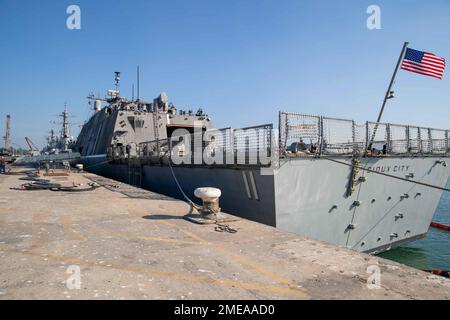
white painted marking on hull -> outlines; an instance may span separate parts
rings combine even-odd
[[[249,175],[252,188],[255,200],[259,200],[259,196],[257,191],[256,184],[254,178],[253,172],[251,171],[249,171]]]
[[[242,174],[244,183],[246,189],[247,195],[249,199],[253,199],[252,198],[249,187],[248,181],[244,170],[243,172],[242,170]]]

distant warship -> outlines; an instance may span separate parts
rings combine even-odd
[[[66,104],[63,111],[57,116],[62,118],[62,122],[51,122],[56,124],[60,124],[61,128],[58,135],[53,129],[50,130],[50,134],[46,137],[47,143],[45,147],[41,150],[39,150],[29,137],[24,137],[30,149],[27,155],[18,157],[15,161],[15,165],[35,165],[44,162],[52,162],[57,163],[65,161],[71,162],[80,157],[79,153],[72,152],[72,148],[76,140],[70,135],[70,124],[69,119],[70,115]]]
[[[73,137],[71,136],[70,131],[70,124],[69,119],[70,115],[66,104],[64,107],[64,111],[58,115],[62,119],[61,123],[60,121],[61,127],[59,135],[57,135],[53,129],[50,130],[50,134],[46,138],[47,144],[42,151],[42,153],[49,154],[56,154],[61,153],[70,152],[73,145],[75,141]]]
[[[152,101],[123,98],[119,90],[120,73],[116,73],[116,89],[109,91],[106,98],[90,98],[95,113],[83,126],[73,150],[81,155],[80,161],[86,170],[160,193],[179,198],[185,195],[193,200],[196,187],[218,187],[222,192],[220,207],[225,212],[340,246],[371,253],[379,252],[425,236],[450,174],[449,157],[449,131],[391,124],[368,122],[358,127],[354,121],[284,112],[279,113],[279,132],[274,132],[272,124],[239,129],[214,129],[211,118],[200,109],[196,112],[180,110],[170,103],[165,92]]]

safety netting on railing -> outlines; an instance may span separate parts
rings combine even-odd
[[[380,154],[387,153],[389,132],[388,125],[384,123],[366,122],[367,129],[366,143],[368,152],[374,155]]]
[[[307,153],[314,153],[318,151],[313,148],[320,143],[319,139],[321,136],[321,117],[301,114],[280,112],[279,117],[279,148],[289,152],[300,153],[298,152]],[[308,144],[310,148],[305,148]]]
[[[164,155],[168,154],[169,150],[169,143],[168,139],[159,139],[161,140],[157,140],[145,142],[138,144],[137,148],[137,152],[136,152],[138,156],[143,156],[153,158],[159,158],[164,156]]]
[[[448,130],[447,129],[446,134],[447,148],[447,152],[450,152],[450,131]]]
[[[330,154],[351,154],[355,148],[355,126],[354,121],[350,120],[322,117],[322,152]]]
[[[363,153],[373,155],[420,153],[421,154],[444,154],[449,152],[450,147],[448,130],[435,129],[385,123],[367,122],[363,125],[356,125],[353,120],[331,118],[294,113],[280,112],[279,119],[279,125],[280,129],[279,136],[280,155],[326,154],[342,154]]]
[[[439,154],[446,153],[447,151],[447,139],[446,132],[445,130],[435,129],[430,129],[431,143],[431,149],[433,153]]]
[[[367,139],[367,134],[368,134],[367,130],[367,126],[366,124],[360,125],[356,125],[356,123],[354,127],[355,129],[355,140],[354,149],[358,151],[362,152],[367,149],[367,143],[366,145]]]
[[[403,154],[408,152],[408,127],[403,125],[397,125],[391,124],[388,126],[389,130],[389,136],[390,138],[388,142],[388,152],[395,154]]]
[[[422,151],[421,148],[420,129],[419,127],[409,126],[408,127],[408,152],[411,153],[419,153]]]
[[[234,129],[232,133],[234,142],[233,146],[235,151],[248,150],[258,150],[262,148],[269,148],[271,139],[272,130],[273,126],[270,124],[266,125],[256,126],[238,129]]]
[[[273,128],[273,124],[267,124],[239,129],[224,128],[226,129],[215,129],[174,136],[168,139],[139,143],[139,156],[154,161],[161,162],[159,158],[163,158],[167,162],[169,158],[174,165],[182,164],[205,165],[248,165],[265,166],[270,165],[272,156]]]
[[[232,136],[233,130],[230,128],[226,128],[224,129],[216,129],[208,130],[203,133],[203,138],[205,142],[205,148],[204,153],[213,157],[219,153],[229,154],[233,153],[234,149],[233,134]]]
[[[431,148],[430,133],[430,129],[428,128],[419,128],[420,137],[421,153],[430,153],[432,152]]]

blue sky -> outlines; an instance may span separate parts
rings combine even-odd
[[[361,123],[367,120],[375,120],[403,41],[409,41],[411,48],[433,52],[450,59],[450,2],[446,0],[428,2],[411,0],[371,1],[242,0],[118,1],[93,0],[83,1],[43,0],[38,1],[0,0],[0,129],[3,136],[6,112],[12,114],[12,141],[17,145],[25,146],[24,137],[29,136],[38,145],[44,145],[44,136],[66,101],[74,117],[73,122],[82,123],[90,116],[86,97],[90,92],[103,94],[113,87],[113,71],[122,71],[122,94],[131,96],[131,86],[135,79],[136,66],[141,65],[141,96],[149,100],[165,90],[176,107],[196,109],[200,106],[213,118],[216,127],[238,127],[271,122],[276,123],[278,110],[317,114],[354,119]],[[395,86],[396,98],[388,102],[383,121],[406,123],[450,129],[450,77],[448,73],[440,80],[400,71]],[[81,7],[81,30],[67,30],[66,25],[66,7],[75,3]],[[372,3],[381,7],[382,30],[368,30],[366,26],[367,8]],[[71,129],[76,136],[78,128],[74,125]]]

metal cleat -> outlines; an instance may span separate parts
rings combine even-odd
[[[203,204],[199,209],[198,207],[199,214],[194,214],[191,212],[183,217],[190,221],[201,224],[206,224],[236,221],[240,219],[221,212],[221,208],[219,206],[219,199],[221,195],[221,190],[217,188],[207,187],[203,187],[195,189],[194,194],[197,197],[202,199]]]

